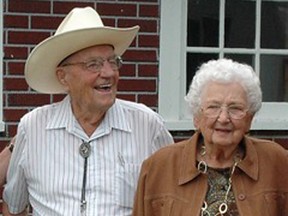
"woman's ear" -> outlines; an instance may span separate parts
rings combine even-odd
[[[246,133],[247,135],[250,131],[250,130],[254,116],[254,114],[248,113],[247,114],[246,118],[245,116],[246,119],[245,120],[247,124],[246,125]]]
[[[195,129],[195,130],[199,130],[200,126],[200,119],[198,115],[196,115],[193,117],[193,121]]]

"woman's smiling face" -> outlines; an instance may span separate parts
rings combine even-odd
[[[253,117],[251,113],[247,112],[248,105],[246,93],[242,86],[238,83],[234,82],[229,84],[225,83],[210,82],[205,86],[201,96],[201,104],[204,108],[215,104],[222,107],[220,112],[218,116],[210,118],[211,116],[208,117],[204,110],[200,111],[199,114],[194,117],[194,123],[196,128],[201,131],[204,138],[204,142],[208,144],[216,145],[221,146],[234,145],[238,145],[242,139],[245,134],[249,131]],[[245,115],[240,119],[236,119],[231,117],[228,112],[227,107],[239,107],[245,111]]]

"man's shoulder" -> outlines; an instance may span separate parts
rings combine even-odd
[[[190,139],[186,140],[185,140],[178,142],[165,146],[158,150],[154,153],[153,153],[152,157],[154,157],[154,160],[163,160],[167,162],[167,158],[176,158],[180,159],[182,157],[179,155],[182,155],[184,150],[188,143],[189,143]]]
[[[117,106],[121,106],[124,110],[137,112],[141,112],[153,115],[157,113],[151,109],[151,108],[144,104],[130,101],[125,100],[121,99],[116,99],[116,104]]]
[[[32,110],[24,115],[22,118],[22,122],[24,119],[37,118],[39,116],[45,117],[44,116],[52,115],[59,106],[61,102],[55,102],[57,103],[48,104],[37,107]]]

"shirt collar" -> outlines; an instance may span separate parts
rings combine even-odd
[[[46,129],[53,129],[68,128],[69,124],[70,126],[73,119],[73,115],[70,102],[70,97],[68,94],[61,102],[55,103],[51,105],[52,107],[51,117],[52,118],[48,119],[48,123]]]
[[[196,165],[196,159],[197,143],[200,137],[200,133],[196,132],[189,140],[183,142],[186,142],[181,157],[181,161],[180,174],[178,184],[181,185],[186,183],[192,180],[197,177],[200,173]],[[255,148],[250,138],[246,137],[244,139],[245,153],[245,157],[238,165],[239,168],[250,177],[254,180],[258,180],[259,174],[258,156]]]
[[[61,102],[53,104],[52,106],[54,106],[54,111],[52,117],[49,121],[47,125],[46,129],[56,129],[65,128],[69,130],[75,127],[75,122],[76,120],[73,114],[70,101],[70,97],[66,96]],[[117,99],[116,99],[114,104],[108,109],[103,120],[100,126],[110,130],[112,129],[112,128],[129,132],[131,132],[131,125],[129,119],[129,115],[126,111],[125,113],[125,109],[121,104],[121,100]]]
[[[125,110],[125,107],[123,107],[120,99],[116,99],[116,100],[112,107],[108,109],[103,120],[104,127],[113,128],[118,130],[122,130],[127,132],[131,132],[132,131],[131,126],[131,122],[129,117],[129,113]]]

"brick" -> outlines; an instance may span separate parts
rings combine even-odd
[[[50,1],[29,0],[9,0],[9,5],[8,3],[9,8],[9,12],[18,12],[35,13],[50,13],[50,9],[51,5]]]
[[[135,64],[133,64],[125,63],[125,59],[124,61],[124,62],[123,66],[120,69],[120,74],[121,78],[123,76],[127,77],[126,76],[132,77],[130,76],[135,76],[135,71],[136,69]]]
[[[5,74],[14,75],[24,75],[24,72],[25,62],[8,62],[8,66],[7,73]]]
[[[50,33],[46,32],[20,31],[12,31],[8,32],[8,43],[13,44],[37,44],[45,39],[50,36]]]
[[[32,16],[31,19],[31,27],[34,29],[49,29],[56,30],[59,25],[63,19],[63,17],[58,17],[48,16],[50,17],[44,16]]]
[[[27,47],[11,46],[4,46],[4,56],[5,60],[10,59],[26,59],[28,54],[28,51]]]
[[[158,105],[158,96],[156,94],[150,95],[144,94],[146,95],[140,95],[138,96],[138,100],[139,102],[144,104],[150,107],[157,107]]]
[[[102,18],[104,17],[101,18],[104,25],[104,26],[108,26],[115,27],[116,25],[116,20],[113,18]]]
[[[152,50],[138,50],[132,49],[134,50],[127,50],[125,53],[123,58],[128,60],[130,61],[134,61],[139,62],[137,61],[144,62],[157,62],[158,60],[157,61],[156,51]]]
[[[154,80],[141,80],[123,79],[119,81],[118,87],[119,91],[137,91],[142,92],[140,91],[147,92],[155,92],[156,90],[156,81]]]
[[[157,65],[153,64],[155,65],[149,64],[140,64],[138,67],[139,72],[139,76],[146,77],[158,77],[158,63]]]
[[[18,90],[25,91],[23,90],[27,91],[29,89],[28,84],[27,84],[25,79],[23,78],[6,78],[8,77],[4,78],[3,89],[6,91],[20,91]]]
[[[26,109],[12,109],[14,108],[10,109],[11,108],[7,109],[5,107],[3,112],[5,117],[4,118],[5,123],[6,121],[11,122],[18,122],[22,116],[23,116],[29,111]]]
[[[82,2],[78,0],[79,1],[74,0],[76,1],[58,1],[53,3],[53,12],[57,14],[61,14],[65,15],[69,13],[74,7],[84,7],[89,6],[93,8],[94,8],[95,4],[90,2],[86,2],[82,1]]]
[[[54,102],[52,103],[61,101],[65,98],[63,97],[66,97],[66,94],[56,94],[52,95],[52,102]]]
[[[8,135],[10,138],[10,139],[17,134],[17,130],[18,124],[7,124],[7,127]],[[18,121],[19,123],[19,120]]]
[[[5,96],[7,95],[2,93],[3,99],[2,103],[3,101],[3,107],[6,107],[7,106],[6,99],[7,97]]]
[[[128,27],[136,25],[139,25],[140,27],[140,32],[149,32],[149,33],[153,32],[157,33],[158,28],[157,27],[157,20],[152,20],[146,19],[142,20],[138,19],[119,19],[118,24],[123,27]]]
[[[140,5],[139,10],[139,15],[142,17],[159,17],[159,10],[158,5]]]
[[[136,102],[136,98],[135,94],[120,93],[118,93],[117,96],[117,98],[130,101]]]
[[[150,47],[159,48],[159,36],[157,35],[140,35],[138,36],[139,40],[138,38],[138,43],[140,47]]]
[[[32,94],[27,93],[23,94],[9,94],[7,100],[8,98],[8,105],[11,106],[15,106],[34,107],[43,105],[51,103],[50,102],[50,95],[42,94]]]
[[[4,24],[5,28],[28,28],[28,16],[14,15],[4,15]]]
[[[3,46],[5,44],[7,44],[7,40],[6,33],[4,29],[2,29],[2,36],[3,44],[2,42]]]
[[[116,16],[123,16],[127,17],[132,16],[136,16],[137,14],[137,8],[135,4],[116,4],[113,2],[109,3],[97,3],[97,11],[101,16],[105,15]]]

